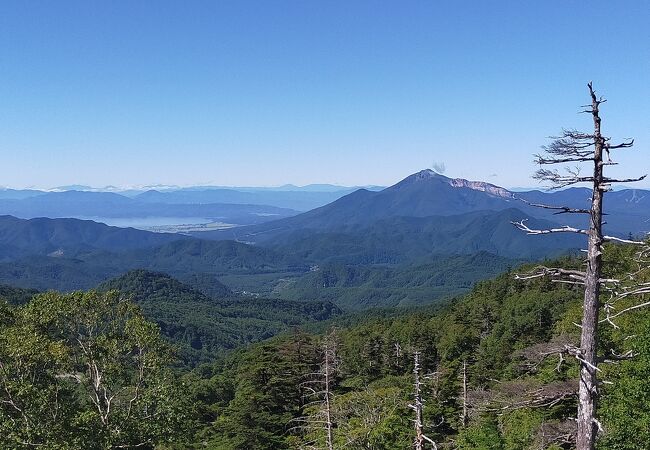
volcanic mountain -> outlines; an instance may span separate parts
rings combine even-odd
[[[420,218],[438,216],[460,216],[464,214],[480,212],[484,214],[506,210],[516,210],[510,215],[543,219],[554,224],[566,224],[583,227],[587,225],[585,215],[553,215],[555,211],[531,206],[529,202],[576,207],[589,206],[589,190],[582,188],[551,192],[534,191],[513,193],[504,188],[485,182],[449,178],[430,170],[423,170],[407,177],[398,183],[381,191],[371,191],[360,189],[324,206],[299,215],[258,225],[216,232],[201,233],[201,237],[211,239],[233,239],[251,243],[260,243],[283,240],[289,235],[306,234],[313,232],[349,232],[367,228],[380,221],[400,217]],[[626,190],[610,193],[605,205],[605,211],[612,211],[612,216],[609,220],[609,231],[620,234],[639,233],[650,227],[650,191]]]

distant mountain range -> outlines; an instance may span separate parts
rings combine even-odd
[[[187,204],[198,205],[215,203],[224,204],[244,204],[267,205],[280,208],[286,208],[298,211],[306,211],[327,204],[355,190],[350,189],[319,191],[266,190],[258,191],[240,191],[228,189],[217,189],[195,190],[184,189],[175,191],[164,191],[152,190],[136,195],[133,199],[148,203],[171,204]]]
[[[100,217],[115,217],[115,206],[121,204],[126,208],[122,217],[132,217],[139,213],[132,210],[138,204],[143,214],[178,217],[179,214],[209,214],[222,213],[218,205],[254,205],[299,211],[305,211],[322,206],[361,188],[322,184],[313,184],[304,186],[287,185],[276,187],[235,187],[201,186],[192,187],[156,186],[140,189],[121,189],[111,186],[99,189],[81,185],[61,186],[48,191],[29,189],[22,190],[8,189],[0,189],[0,213],[18,215],[27,219],[39,215],[51,217],[67,217],[71,215],[94,215]],[[179,205],[203,205],[203,207],[192,210],[179,210]],[[27,200],[35,197],[40,198],[17,204],[1,202],[5,200]],[[364,186],[369,190],[382,190],[382,186]],[[90,200],[97,203],[90,211],[87,204]],[[52,202],[48,209],[43,209],[43,202]],[[163,204],[156,208],[150,204]],[[134,200],[128,203],[124,198]],[[207,209],[204,205],[214,205]]]
[[[576,188],[555,192],[530,191],[514,193],[489,183],[452,179],[427,170],[411,175],[395,185],[377,192],[361,189],[308,212],[226,230],[184,234],[158,233],[106,226],[95,222],[72,219],[23,219],[0,215],[0,283],[26,288],[71,290],[89,288],[130,270],[143,269],[165,273],[189,283],[208,296],[241,293],[250,297],[271,295],[292,299],[331,300],[350,310],[362,305],[389,306],[431,301],[466,290],[475,280],[495,274],[489,269],[473,270],[473,266],[499,270],[511,264],[576,251],[584,246],[584,236],[569,234],[529,236],[516,229],[510,222],[526,219],[530,227],[547,228],[566,223],[586,227],[585,216],[553,214],[551,210],[532,207],[530,202],[581,207],[588,206],[589,190]],[[139,198],[129,198],[118,194],[70,191],[2,201],[0,205],[30,203],[33,207],[91,211],[99,207],[120,214],[158,208],[176,211],[182,208],[211,208],[217,204],[179,204],[174,201],[190,201],[193,193],[146,192]],[[605,204],[609,233],[640,235],[650,229],[650,191],[624,190],[608,193]],[[358,279],[357,285],[335,284],[322,291],[319,284],[329,267],[338,267],[332,274]],[[260,206],[231,204],[232,211],[251,214]],[[380,281],[390,278],[405,289],[390,293]],[[447,269],[450,264],[469,275],[459,279]],[[265,207],[281,216],[289,211]],[[204,190],[195,195],[208,195]]]
[[[202,238],[219,239],[236,239],[244,242],[259,243],[283,241],[292,236],[310,234],[316,232],[356,232],[383,220],[390,220],[400,217],[448,217],[452,229],[454,222],[462,221],[461,216],[468,213],[489,216],[501,211],[513,210],[504,220],[515,220],[534,218],[547,221],[544,225],[563,224],[584,227],[588,226],[586,216],[567,214],[558,216],[551,210],[534,207],[523,201],[574,207],[588,207],[590,192],[584,188],[576,188],[553,192],[532,191],[515,193],[488,183],[449,178],[429,170],[424,170],[406,178],[393,186],[380,191],[358,190],[324,206],[299,215],[254,226],[203,233]],[[607,193],[604,210],[608,213],[606,228],[611,232],[623,235],[644,233],[650,230],[650,191],[629,189]],[[552,240],[545,243],[553,247]]]
[[[106,218],[202,218],[204,222],[220,222],[239,225],[253,224],[297,214],[294,210],[265,205],[221,203],[197,203],[175,204],[150,202],[126,197],[120,194],[104,192],[66,191],[45,193],[23,198],[0,199],[0,213],[23,218],[47,217],[54,218]]]
[[[210,221],[249,227],[228,231],[211,231],[200,237],[214,239],[237,239],[247,242],[259,242],[278,235],[279,230],[295,231],[300,229],[334,231],[349,226],[368,226],[376,221],[394,217],[449,216],[481,211],[498,211],[515,208],[529,216],[576,226],[586,226],[585,217],[572,215],[554,216],[552,211],[535,208],[522,201],[583,208],[588,206],[590,193],[587,188],[572,188],[558,191],[544,192],[537,190],[514,192],[486,182],[449,178],[430,170],[422,170],[385,189],[376,186],[359,189],[332,185],[284,186],[273,188],[247,188],[197,187],[181,188],[161,187],[144,191],[112,192],[99,192],[85,186],[66,186],[81,189],[58,192],[44,192],[32,190],[0,190],[0,214],[7,214],[22,218],[47,217],[103,218],[165,218]],[[624,189],[608,193],[605,202],[605,210],[609,215],[606,226],[610,232],[621,234],[635,234],[650,231],[650,190]],[[105,221],[122,225],[119,221]]]

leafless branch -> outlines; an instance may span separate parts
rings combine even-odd
[[[525,223],[528,219],[524,219],[518,222],[516,221],[511,221],[511,223],[520,230],[525,232],[530,235],[536,235],[556,233],[565,233],[569,232],[587,235],[589,233],[585,230],[576,228],[568,226],[563,226],[558,228],[544,229],[532,229],[528,227]]]
[[[530,202],[520,197],[514,197],[518,200],[530,206],[544,209],[557,210],[556,214],[569,213],[573,213],[590,214],[590,211],[586,209],[574,208],[569,207],[565,206],[556,206],[534,203]]]

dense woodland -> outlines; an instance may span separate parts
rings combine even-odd
[[[443,306],[395,310],[357,320],[332,318],[336,310],[323,304],[269,304],[268,310],[260,310],[261,298],[247,312],[241,300],[211,301],[209,297],[165,275],[139,271],[103,286],[99,293],[39,294],[25,304],[32,292],[4,288],[0,332],[1,371],[0,442],[2,448],[134,448],[286,449],[326,448],[329,426],[333,448],[368,449],[410,448],[414,440],[414,356],[418,352],[424,434],[441,448],[480,449],[571,448],[575,427],[577,361],[568,356],[561,360],[552,349],[578,340],[581,288],[543,278],[517,280],[515,276],[532,268],[524,265],[476,285],[471,292]],[[598,412],[605,431],[597,444],[604,449],[644,449],[649,439],[650,312],[641,309],[616,320],[618,328],[602,325],[600,345],[603,356],[633,350],[635,358],[601,366],[603,383]],[[633,270],[635,248],[609,245],[605,253],[607,275],[616,276]],[[260,320],[285,324],[285,332],[268,340],[224,352],[237,330],[251,342],[262,338],[251,331]],[[222,335],[206,334],[200,320],[216,320]],[[301,318],[317,314],[328,321],[300,329]],[[578,259],[567,258],[553,262],[558,267],[580,266]],[[210,349],[204,356],[195,354],[194,338]],[[175,306],[190,301],[195,318]],[[327,402],[329,421],[322,420]],[[175,321],[182,332],[168,328]]]

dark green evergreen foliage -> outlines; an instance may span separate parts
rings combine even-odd
[[[180,281],[188,285],[209,297],[216,298],[228,297],[233,295],[232,290],[222,283],[216,275],[211,273],[193,273],[179,278]]]
[[[604,377],[613,384],[604,386],[604,398],[600,410],[601,418],[606,430],[599,446],[600,449],[633,450],[646,449],[650,438],[650,314],[645,312],[634,318],[618,324],[624,328],[625,333],[615,333],[618,342],[625,345],[623,349],[632,349],[637,356],[632,360],[622,362],[615,366],[610,367],[604,366]],[[631,339],[625,338],[632,335]]]
[[[140,305],[145,315],[158,323],[163,334],[180,347],[182,359],[187,364],[193,365],[200,362],[210,361],[222,352],[268,338],[290,327],[313,321],[327,320],[341,313],[333,303],[323,302],[302,302],[285,300],[237,297],[211,298],[165,274],[140,270],[136,270],[100,285],[98,289],[105,291],[116,290],[126,295]]]
[[[218,275],[226,273],[251,275],[290,270],[305,272],[308,266],[300,262],[297,258],[283,255],[271,250],[230,241],[203,241],[195,239],[181,239],[160,246],[114,253],[93,249],[78,253],[72,258],[60,256],[33,255],[13,261],[0,264],[0,283],[43,290],[52,289],[62,291],[89,289],[106,280],[132,270],[141,268],[169,273],[178,276],[190,276],[195,273],[208,273]]]
[[[502,272],[512,264],[512,260],[483,252],[472,255],[444,256],[430,257],[432,262],[420,265],[409,265],[393,267],[379,266],[352,266],[340,264],[328,264],[299,278],[293,283],[278,291],[282,297],[292,299],[326,300],[334,302],[346,310],[354,310],[381,307],[398,307],[422,305],[441,301],[468,291],[476,281]]]
[[[452,216],[441,215],[409,217],[388,217],[366,224],[354,226],[345,221],[326,229],[313,228],[299,229],[262,243],[287,253],[293,253],[311,261],[322,262],[337,262],[349,264],[386,264],[409,263],[420,261],[425,262],[433,255],[464,255],[487,252],[506,258],[531,260],[549,256],[556,256],[570,249],[580,248],[580,239],[570,235],[553,236],[544,240],[534,240],[512,227],[510,221],[526,219],[536,227],[545,228],[553,226],[552,222],[535,218],[517,209],[510,208],[500,211],[478,211]]]
[[[234,359],[224,372],[227,378],[234,380],[234,394],[220,413],[214,424],[206,433],[210,448],[221,449],[266,449],[271,450],[288,448],[293,439],[291,429],[295,424],[291,421],[301,415],[303,402],[302,392],[300,386],[308,373],[314,370],[318,363],[318,352],[311,337],[300,332],[296,332],[282,340],[258,345]]]
[[[464,448],[484,448],[476,443],[491,439],[486,433],[490,428],[473,419],[467,431],[461,424],[460,374],[463,360],[468,362],[468,376],[471,389],[491,389],[497,379],[504,383],[532,375],[522,372],[521,352],[532,345],[545,342],[555,334],[557,325],[573,304],[577,304],[579,292],[573,288],[540,279],[524,282],[516,281],[511,271],[492,280],[479,283],[470,294],[438,312],[425,310],[401,316],[370,319],[352,327],[338,330],[340,367],[335,393],[336,443],[353,448],[368,448],[387,449],[410,445],[412,424],[408,418],[410,411],[406,406],[410,400],[412,353],[416,349],[423,353],[423,373],[436,373],[426,384],[425,423],[437,425],[428,430],[428,435],[441,442],[455,436],[467,443]],[[250,377],[256,367],[266,367],[271,363],[281,368],[281,355],[291,340],[288,336],[231,356],[230,364],[219,370],[212,380],[235,377],[234,393],[226,408],[220,412],[214,428],[207,428],[221,439],[243,439],[247,436],[263,436],[277,448],[290,448],[308,437],[288,434],[280,426],[301,414],[299,401],[288,410],[286,404],[264,406],[264,415],[256,409],[256,402],[265,405],[272,397],[266,396],[267,389],[288,389],[294,386],[295,378],[287,377],[287,384],[280,388],[281,378],[258,377],[253,384]],[[539,422],[558,420],[565,411],[557,409],[535,416]],[[252,448],[267,448],[261,442],[226,440],[223,449],[234,443]],[[513,445],[502,447],[501,424],[492,429],[498,437],[494,448],[518,448]],[[248,428],[234,423],[261,423],[254,433]],[[563,374],[554,375],[551,370],[543,373],[551,380],[562,379]],[[508,426],[517,430],[524,426],[515,421]],[[266,411],[277,411],[271,419]],[[273,438],[268,435],[270,428],[275,434]]]
[[[613,320],[619,328],[614,328],[605,324],[600,327],[602,354],[622,354],[631,350],[636,357],[613,364],[601,364],[601,379],[609,381],[602,388],[603,398],[600,403],[599,414],[606,432],[598,442],[598,449],[631,450],[646,449],[650,440],[650,313],[646,307]],[[606,276],[619,277],[626,273],[637,273],[637,282],[646,283],[650,282],[650,267],[641,267],[641,272],[635,257],[635,248],[628,246],[607,246],[604,255],[605,266],[607,270]],[[650,300],[646,294],[640,299],[631,298],[628,302],[617,305],[619,311],[626,307]]]
[[[5,285],[0,285],[0,300],[3,300],[10,304],[19,305],[27,303],[32,297],[38,293],[38,291],[34,289],[23,289]]]
[[[407,448],[413,439],[409,408],[413,350],[419,350],[423,357],[423,373],[431,374],[425,383],[425,423],[428,435],[439,443],[462,449],[571,449],[570,436],[574,431],[575,401],[577,362],[569,357],[559,366],[557,355],[541,356],[562,342],[577,342],[579,329],[574,324],[580,317],[581,288],[542,278],[518,281],[510,271],[491,280],[478,283],[471,293],[439,310],[419,310],[415,313],[369,318],[337,331],[340,363],[334,395],[335,442],[340,448],[361,449]],[[287,410],[288,403],[274,404],[271,396],[255,397],[260,393],[291,388],[296,381],[294,372],[283,387],[280,377],[257,377],[252,384],[250,374],[272,362],[282,368],[282,350],[291,340],[285,336],[266,343],[234,354],[210,376],[212,382],[229,386],[228,394],[214,411],[217,426],[208,425],[205,431],[225,448],[236,444],[259,448],[269,448],[251,436],[263,436],[277,448],[300,448],[311,436],[288,433],[277,422],[301,416],[300,401]],[[623,316],[617,322],[621,329],[603,328],[600,353],[635,351],[637,358],[612,365],[602,365],[603,378],[614,383],[603,385],[599,413],[605,432],[599,442],[599,449],[646,449],[650,408],[648,376],[650,368],[650,313],[643,311]],[[619,276],[637,267],[633,259],[634,250],[623,246],[606,246],[607,276]],[[463,362],[467,364],[469,418],[466,426],[461,419]],[[555,267],[579,267],[579,259],[566,258],[547,263]],[[236,425],[232,417],[251,420],[260,430]],[[254,410],[256,401],[265,406],[264,411],[274,411],[272,417]],[[337,279],[335,283],[348,283],[356,279],[352,277]],[[517,273],[525,273],[533,267],[520,267]],[[315,345],[319,336],[306,336]],[[315,365],[317,360],[303,359]]]
[[[53,448],[99,448],[126,442],[133,443],[147,436],[159,444],[182,440],[184,430],[194,429],[197,419],[201,429],[190,438],[193,448],[235,449],[299,449],[314,436],[299,427],[299,419],[310,412],[301,384],[319,368],[322,335],[293,330],[263,342],[247,345],[226,354],[218,350],[204,356],[214,361],[171,378],[169,355],[154,326],[147,323],[137,309],[114,294],[45,294],[21,308],[0,301],[0,360],[9,370],[0,373],[41,422],[29,431],[10,422],[18,417],[5,402],[0,408],[0,442],[3,448],[19,448],[18,439],[53,443]],[[569,357],[559,366],[557,356],[546,358],[539,356],[557,343],[577,339],[581,289],[542,278],[518,281],[511,270],[491,280],[477,283],[470,293],[443,306],[405,310],[386,310],[341,321],[336,333],[338,358],[332,410],[335,448],[389,450],[409,447],[413,439],[411,415],[413,351],[422,352],[425,432],[443,448],[512,450],[545,448],[568,449],[567,438],[574,426],[565,418],[574,416],[577,364]],[[135,271],[104,285],[129,292],[146,314],[157,314],[165,332],[182,343],[182,350],[200,361],[203,354],[192,348],[192,337],[210,333],[210,339],[225,339],[234,346],[263,338],[259,324],[279,323],[284,329],[302,321],[295,318],[324,319],[332,315],[332,306],[305,303],[248,298],[212,298],[168,276],[144,271]],[[605,430],[598,447],[604,449],[644,449],[649,438],[650,313],[642,310],[616,320],[621,329],[602,326],[601,353],[635,351],[636,358],[613,365],[602,365],[602,378],[614,383],[603,385],[598,414]],[[139,336],[150,343],[155,371],[147,385],[153,387],[143,406],[160,408],[163,419],[155,422],[129,422],[118,436],[99,420],[83,394],[88,386],[67,375],[83,373],[83,357],[73,338],[86,323],[112,324],[96,343],[104,359],[112,363],[110,379],[123,386],[133,379],[133,356],[122,358]],[[636,268],[633,249],[622,246],[605,247],[606,275],[615,277]],[[381,284],[383,278],[341,266],[332,268],[332,284],[348,287],[368,279]],[[469,416],[465,425],[461,419],[463,363],[467,364]],[[54,395],[66,400],[57,420],[47,415]],[[580,260],[570,258],[548,262],[548,266],[577,267]],[[556,402],[535,401],[540,392],[546,392]],[[523,274],[533,266],[516,269]],[[171,448],[187,448],[180,442]],[[211,345],[199,338],[198,345]]]

